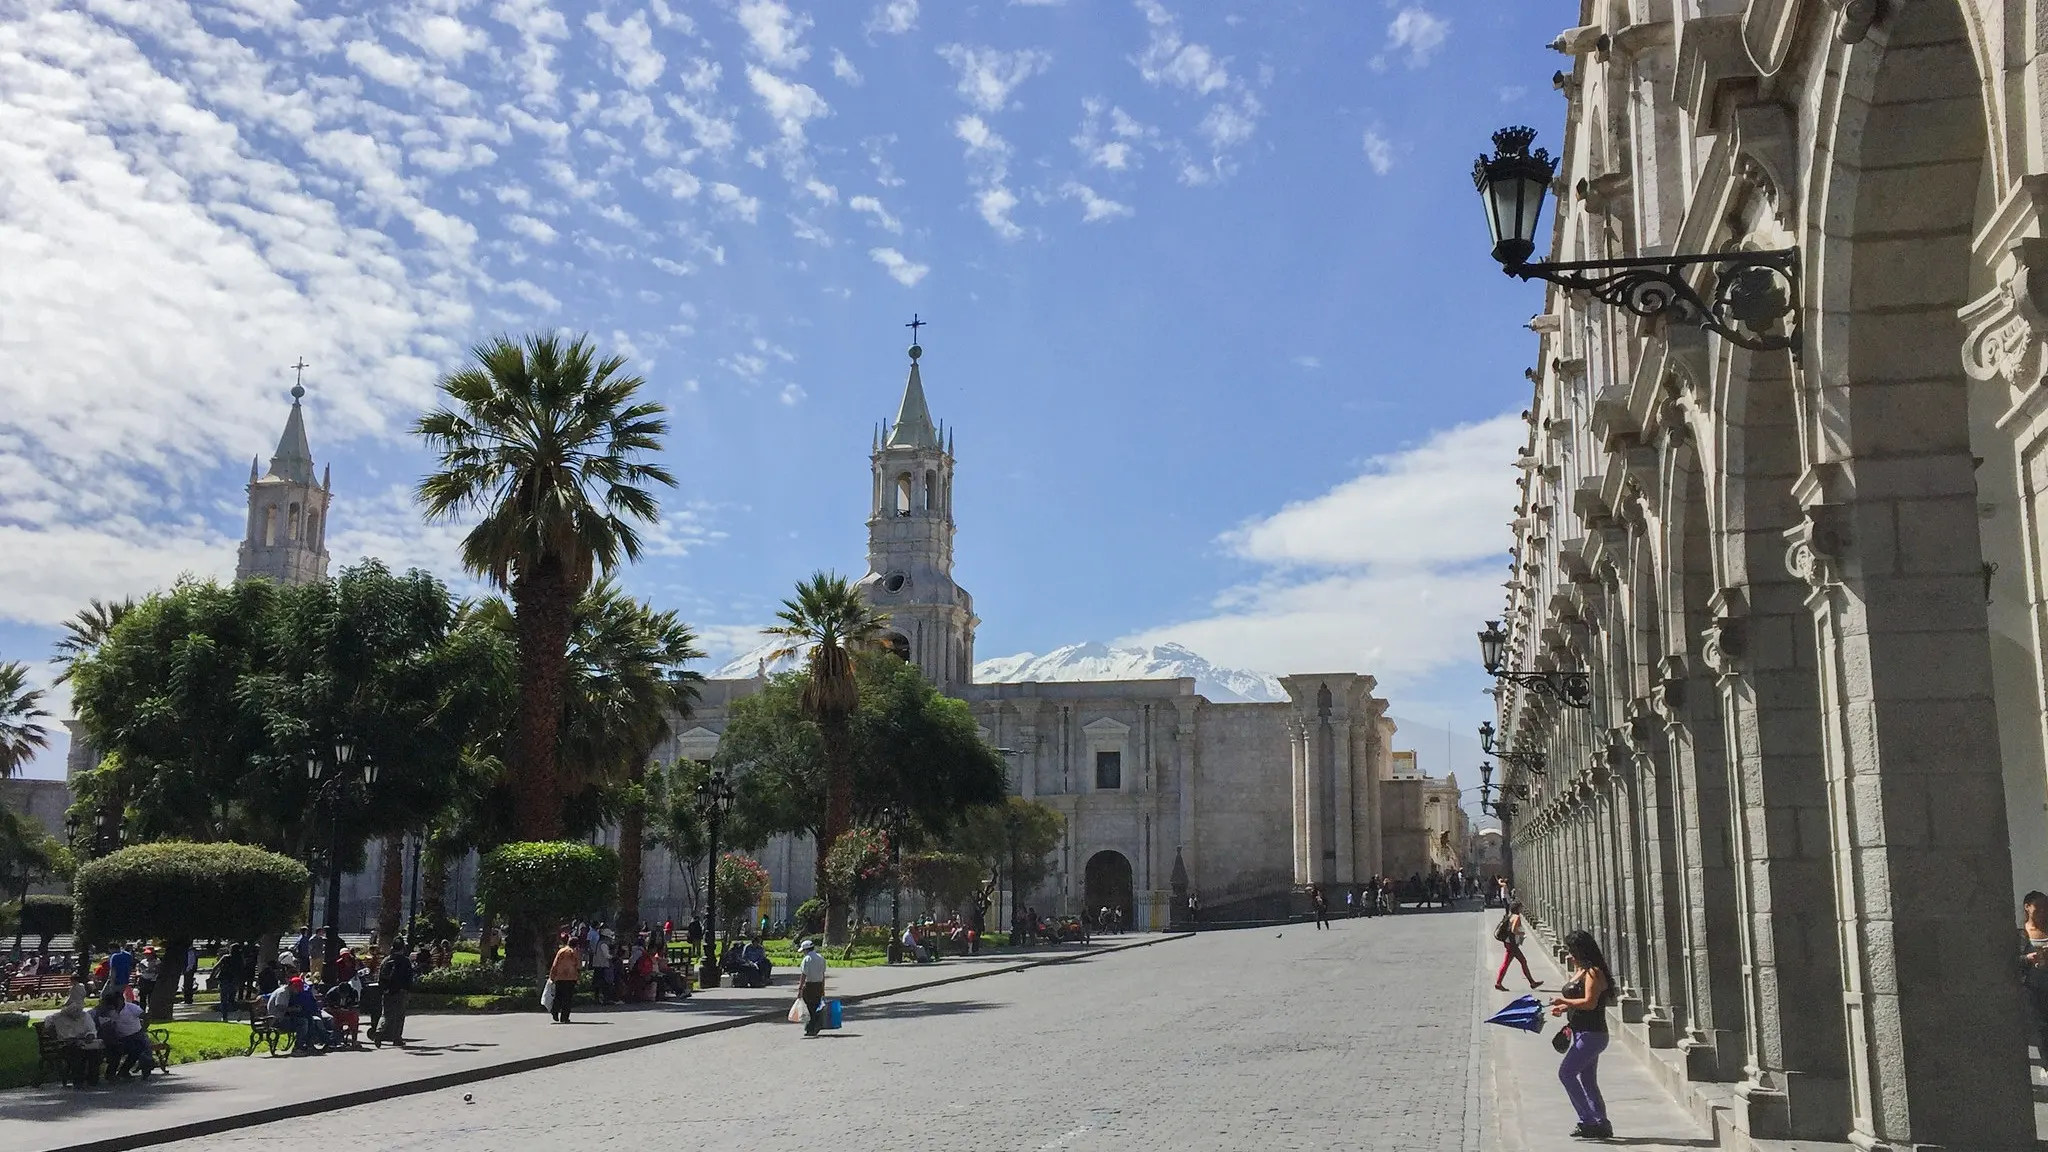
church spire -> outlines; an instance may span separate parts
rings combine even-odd
[[[884,447],[903,448],[938,449],[940,445],[923,391],[918,362],[922,354],[921,346],[914,344],[907,350],[911,361],[905,391],[895,420]]]
[[[268,475],[297,483],[310,485],[314,483],[313,461],[305,428],[301,401],[306,392],[303,386],[303,370],[307,366],[302,358],[293,366],[299,373],[297,381],[290,391],[293,403],[275,453],[272,457]]]

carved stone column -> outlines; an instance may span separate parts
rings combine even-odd
[[[1685,689],[1683,658],[1668,658],[1660,664],[1652,694],[1633,708],[1628,729],[1639,784],[1641,831],[1645,869],[1645,923],[1648,969],[1645,1016],[1646,1034],[1651,1047],[1674,1047],[1686,1020],[1686,984],[1681,954],[1683,909],[1679,892],[1671,773],[1664,734],[1671,717],[1683,706]]]

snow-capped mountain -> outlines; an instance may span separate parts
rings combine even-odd
[[[1217,667],[1193,651],[1174,643],[1142,648],[1118,648],[1094,642],[1062,646],[1043,655],[1028,653],[979,661],[974,668],[977,683],[1042,682],[1194,678],[1196,692],[1214,702],[1274,702],[1288,699],[1278,680],[1262,673]]]
[[[1066,645],[1042,655],[1026,653],[977,661],[974,679],[980,683],[1055,682],[1194,678],[1196,692],[1216,703],[1286,701],[1288,697],[1276,678],[1256,672],[1218,667],[1181,645],[1167,644],[1144,648],[1122,648],[1096,643]],[[769,642],[733,657],[706,675],[711,679],[753,678],[763,667],[771,675],[797,667],[802,655],[771,662],[766,659],[780,644]]]

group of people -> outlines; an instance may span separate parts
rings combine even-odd
[[[108,1079],[126,1079],[139,1073],[145,1075],[157,1065],[146,1027],[146,1017],[140,1004],[126,992],[126,985],[109,985],[96,1006],[87,1008],[90,993],[85,982],[73,982],[65,1005],[50,1017],[43,1026],[64,1057],[63,1083],[76,1088],[99,1084],[103,1075]]]
[[[606,922],[578,920],[561,927],[559,942],[575,951],[579,970],[591,973],[593,998],[600,1004],[658,1001],[671,994],[683,999],[692,995],[688,963],[672,965],[669,955],[673,924],[643,925],[624,939]],[[693,920],[686,932],[692,935],[690,952],[694,956],[700,926]]]

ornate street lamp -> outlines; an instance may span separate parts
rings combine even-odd
[[[705,988],[719,987],[720,971],[716,944],[718,920],[717,903],[718,835],[723,819],[735,802],[736,792],[722,772],[714,772],[696,790],[697,805],[708,826],[709,866],[707,870],[707,921],[705,933],[706,951],[699,973],[701,986]]]
[[[1480,745],[1484,754],[1494,756],[1510,767],[1517,768],[1536,775],[1544,775],[1547,762],[1546,753],[1537,749],[1513,750],[1496,746],[1494,728],[1490,722],[1482,722],[1479,726]]]
[[[1499,620],[1493,620],[1478,635],[1482,651],[1482,664],[1488,674],[1499,680],[1526,687],[1540,695],[1548,696],[1569,707],[1585,710],[1591,706],[1590,675],[1584,671],[1536,671],[1522,672],[1506,669],[1503,660],[1506,635]],[[1490,743],[1491,724],[1482,725],[1482,737]],[[1511,759],[1508,753],[1495,753],[1505,759]],[[1541,775],[1540,760],[1539,767],[1532,769]]]
[[[899,964],[904,956],[900,939],[902,931],[900,913],[902,886],[900,871],[901,854],[900,848],[907,815],[901,804],[893,804],[883,808],[880,814],[888,831],[890,848],[892,879],[892,918],[891,933],[887,951],[887,963]]]
[[[1555,176],[1556,163],[1544,149],[1529,150],[1537,132],[1526,127],[1509,127],[1493,133],[1494,155],[1477,159],[1472,176],[1485,208],[1493,244],[1492,254],[1507,274],[1526,280],[1537,277],[1569,289],[1587,291],[1603,302],[1644,318],[1660,317],[1710,330],[1740,347],[1756,351],[1791,350],[1797,355],[1801,340],[1799,249],[1732,251],[1711,254],[1652,256],[1593,261],[1531,263],[1543,204]],[[1696,265],[1714,265],[1711,299],[1701,297],[1681,271]]]
[[[332,756],[325,771],[318,757],[309,757],[307,762],[308,779],[317,785],[317,800],[327,805],[330,817],[330,843],[327,863],[328,885],[324,919],[325,939],[323,970],[331,970],[338,960],[341,945],[338,914],[341,899],[342,801],[348,785],[358,779],[367,787],[374,786],[378,772],[376,763],[367,754],[357,764],[355,746],[347,737],[339,737],[333,746]]]

